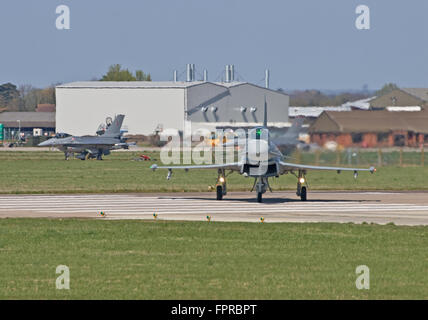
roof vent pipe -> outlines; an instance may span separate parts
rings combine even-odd
[[[177,82],[177,70],[174,70],[173,75],[173,81],[176,82]]]
[[[269,79],[270,73],[269,69],[266,69],[265,72],[265,87],[268,88],[269,88]]]
[[[186,67],[186,72],[187,70],[186,75],[187,73],[186,80],[187,82],[191,82],[192,80],[192,68],[191,64],[187,64]]]
[[[195,64],[192,64],[191,69],[192,67],[192,80],[190,81],[196,81],[196,73]]]
[[[208,81],[208,72],[205,68],[203,74],[203,81],[206,82]]]
[[[230,65],[230,72],[231,74],[230,79],[232,83],[235,79],[234,78],[234,65]]]
[[[225,82],[228,83],[230,82],[230,66],[228,65],[226,65],[225,74]]]

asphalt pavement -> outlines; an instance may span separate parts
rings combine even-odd
[[[262,203],[256,203],[255,193],[245,192],[234,192],[226,195],[222,201],[215,200],[215,193],[123,194],[78,194],[56,195],[0,195],[0,218],[13,217],[68,218],[122,219],[154,219],[154,213],[158,219],[167,220],[181,220],[204,221],[210,215],[211,221],[260,222],[263,217],[265,223],[274,222],[318,222],[363,223],[361,222],[384,224],[393,222],[398,225],[428,225],[428,192],[323,192],[316,191],[308,193],[308,201],[302,202],[293,192],[283,192],[265,193]]]

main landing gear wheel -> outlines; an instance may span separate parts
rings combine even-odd
[[[102,149],[99,149],[96,157],[97,160],[103,160],[102,157],[103,153]]]
[[[221,187],[220,185],[216,187],[216,199],[218,200],[222,200],[223,198],[223,190],[222,185]]]
[[[306,201],[307,199],[307,189],[304,185],[301,189],[300,198],[301,196],[301,201]]]
[[[259,192],[257,194],[257,202],[260,203],[262,202],[262,194],[263,193]]]

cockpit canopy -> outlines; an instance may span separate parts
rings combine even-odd
[[[255,127],[257,128],[250,129],[248,132],[248,139],[251,140],[268,140],[269,138],[269,131],[267,128],[261,127]]]
[[[67,133],[59,132],[60,133],[56,133],[54,137],[55,138],[60,139],[68,137],[72,136],[71,135]]]

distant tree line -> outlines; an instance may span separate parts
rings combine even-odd
[[[152,81],[151,76],[150,74],[146,74],[141,70],[136,70],[134,75],[127,69],[122,69],[122,68],[120,64],[110,65],[108,72],[99,80],[104,81]]]
[[[11,83],[6,83],[1,85],[0,86],[0,109],[6,108],[9,111],[34,111],[38,104],[56,104],[55,93],[55,86],[53,85],[43,89],[36,88],[30,85],[22,85],[18,87]],[[94,80],[107,81],[151,81],[151,76],[149,73],[145,73],[141,70],[136,70],[134,75],[127,69],[122,69],[121,64],[116,64],[110,66],[106,74],[101,77],[101,79],[96,79]]]
[[[55,104],[55,86],[51,86],[43,89],[36,88],[30,85],[22,85],[18,87],[11,83],[0,84],[0,108],[6,108],[10,111],[34,111],[38,104]],[[397,84],[391,83],[387,83],[379,90],[373,93],[367,90],[363,90],[359,92],[344,92],[337,94],[326,94],[318,90],[296,90],[289,93],[291,106],[338,106],[350,101],[354,101],[367,98],[374,95],[379,96],[386,94],[398,88]],[[141,70],[136,70],[134,74],[127,69],[123,69],[120,64],[115,64],[110,66],[106,74],[101,77],[100,81],[152,81],[150,73],[145,73]],[[277,90],[283,92],[281,88]]]
[[[375,95],[377,96],[381,96],[386,94],[394,90],[399,89],[399,88],[396,84],[392,83],[388,83],[384,85],[380,90],[376,91]]]
[[[365,92],[353,93],[346,92],[338,94],[325,94],[318,90],[296,90],[289,93],[291,106],[338,106],[350,101],[354,101],[367,98],[373,95]]]
[[[0,108],[7,108],[8,111],[34,111],[38,104],[55,104],[55,87],[51,86],[43,89],[36,88],[30,85],[22,85],[18,87],[11,83],[7,83],[0,85]]]
[[[387,83],[379,90],[375,92],[371,92],[367,90],[363,90],[359,92],[344,92],[337,94],[326,94],[318,90],[296,90],[289,93],[291,106],[339,106],[345,103],[350,101],[354,101],[364,99],[374,96],[380,96],[388,93],[398,88],[397,84],[391,83]],[[282,89],[278,89],[278,91],[285,91]]]

